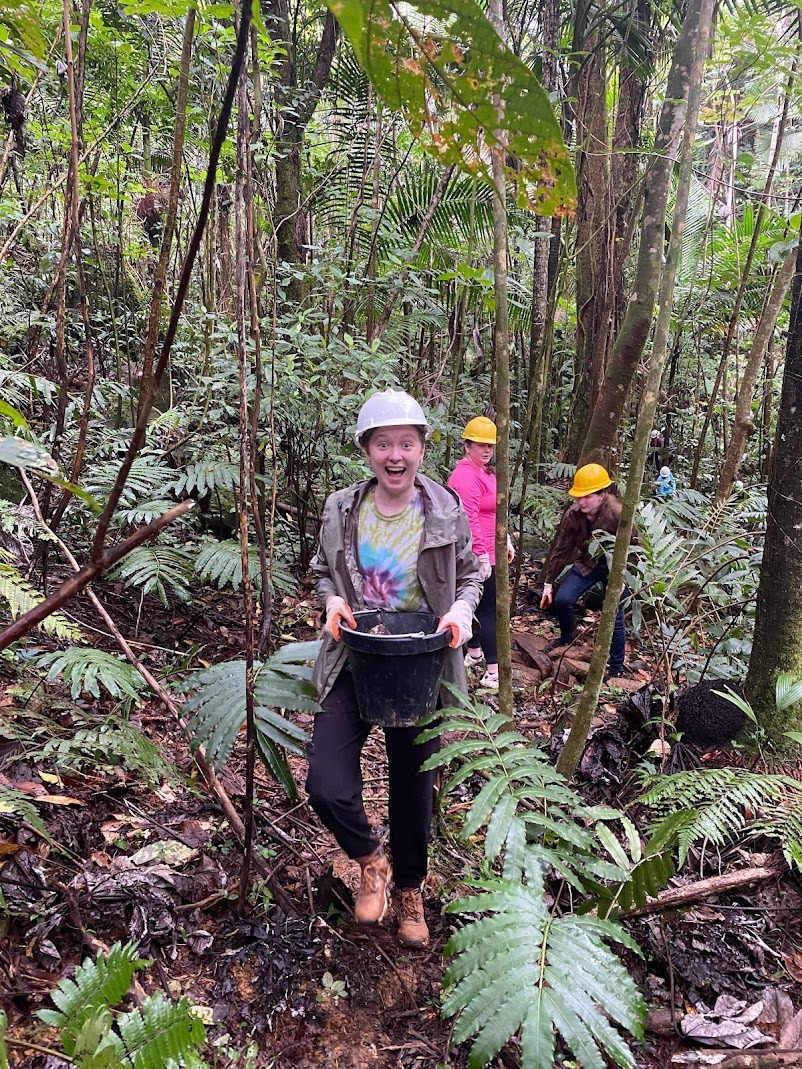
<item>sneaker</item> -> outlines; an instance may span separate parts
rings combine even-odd
[[[480,649],[475,656],[469,650],[464,659],[464,663],[467,668],[478,666],[484,658],[482,651]]]
[[[628,677],[631,673],[631,670],[624,665],[619,665],[614,667],[610,665],[606,670],[603,679],[604,683],[612,679]]]
[[[486,689],[495,690],[499,690],[499,679],[498,672],[494,672],[486,671],[481,680],[479,686]]]
[[[549,642],[543,650],[548,654],[564,648],[571,644],[574,640],[574,636],[568,639],[564,639],[559,636]]]
[[[401,888],[400,893],[400,904],[399,908],[400,920],[398,934],[399,941],[402,945],[414,948],[423,948],[429,943],[429,931],[425,920],[421,890],[417,888]]]
[[[361,876],[360,885],[356,895],[354,912],[357,923],[364,924],[377,924],[385,917],[388,904],[388,887],[391,877],[391,866],[380,846],[374,853],[358,860],[361,868]]]

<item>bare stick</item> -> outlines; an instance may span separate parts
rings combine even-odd
[[[20,638],[67,602],[72,597],[79,593],[98,575],[110,567],[132,550],[156,535],[163,529],[195,507],[195,502],[190,499],[175,506],[113,547],[99,560],[91,562],[67,580],[47,598],[7,626],[0,634],[0,651]]]
[[[644,906],[627,911],[623,916],[634,917],[657,913],[669,909],[689,905],[705,898],[751,884],[768,880],[776,876],[783,870],[778,866],[766,866],[749,868],[727,873],[700,881],[681,887],[668,889],[662,892],[654,899],[648,902]]]

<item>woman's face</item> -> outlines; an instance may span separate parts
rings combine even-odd
[[[473,463],[482,468],[486,467],[491,461],[494,447],[490,444],[476,442],[468,440],[465,444],[465,449],[466,455]]]
[[[580,510],[585,516],[590,517],[595,515],[603,499],[604,495],[603,490],[583,496],[577,499]]]
[[[398,503],[410,501],[414,494],[414,480],[424,455],[425,448],[417,428],[413,426],[392,426],[378,429],[371,435],[366,451],[368,462],[377,479],[382,494],[387,499]]]

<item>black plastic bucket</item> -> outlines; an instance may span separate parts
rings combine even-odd
[[[429,613],[403,612],[379,609],[354,613],[358,627],[354,630],[341,623],[341,637],[347,648],[361,718],[368,723],[390,727],[413,726],[421,717],[435,710],[451,633],[449,629],[435,634],[439,617]],[[390,635],[375,635],[368,632],[382,624]]]

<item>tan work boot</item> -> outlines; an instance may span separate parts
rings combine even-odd
[[[364,924],[375,924],[380,922],[386,914],[388,903],[388,887],[391,877],[391,867],[382,849],[380,846],[373,854],[357,859],[361,868],[361,876],[360,885],[356,895],[354,912],[357,923]]]
[[[401,888],[400,893],[400,919],[398,935],[399,942],[407,947],[420,948],[425,947],[429,941],[429,931],[425,920],[421,890],[417,888]]]

